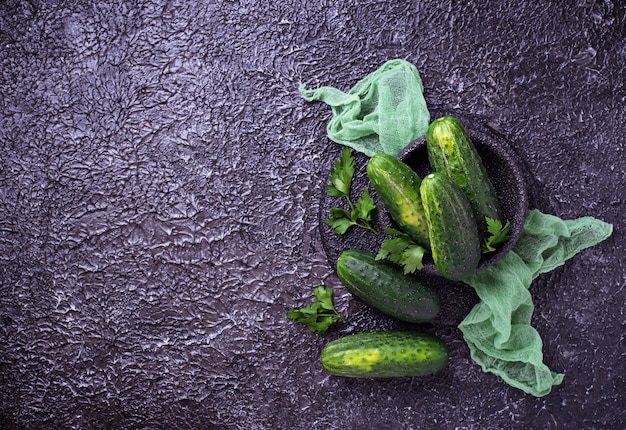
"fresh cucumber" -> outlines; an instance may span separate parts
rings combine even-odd
[[[326,346],[321,352],[321,362],[324,369],[330,374],[339,376],[359,378],[385,378],[409,376],[421,376],[431,374],[446,366],[448,359],[448,349],[443,341],[434,335],[408,331],[379,331],[350,335],[337,339]]]
[[[440,308],[439,300],[436,294],[429,286],[425,285],[413,276],[404,275],[403,271],[400,267],[386,261],[375,260],[375,254],[362,250],[346,250],[340,256],[337,263],[337,275],[346,288],[366,303],[386,314],[403,321],[417,323],[429,322],[436,316]]]
[[[479,229],[479,233],[483,238],[487,231],[486,217],[504,222],[499,201],[493,185],[488,176],[483,163],[472,141],[460,120],[452,116],[445,116],[435,120],[430,124],[426,134],[426,139],[429,161],[434,171],[447,175],[459,186],[469,201]]]
[[[439,273],[446,278],[452,280],[460,280],[474,272],[481,258],[481,243],[478,233],[477,225],[468,200],[460,189],[453,181],[443,174],[435,172],[425,177],[422,182],[420,190],[429,226],[431,249],[432,258]]]
[[[427,223],[422,205],[419,189],[421,184],[421,179],[412,168],[400,160],[388,154],[375,154],[368,162],[366,169],[369,180],[393,221],[397,224],[399,229],[406,233],[417,243],[427,248],[429,247],[429,237]]]

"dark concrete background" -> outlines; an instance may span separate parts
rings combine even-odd
[[[4,1],[0,6],[0,426],[5,429],[483,429],[616,429],[624,426],[624,208],[626,61],[624,2],[618,0],[526,1],[228,1]],[[542,399],[527,395],[477,368],[456,328],[424,327],[445,337],[451,351],[450,365],[432,377],[369,381],[328,377],[317,358],[325,343],[346,333],[398,327],[397,323],[355,302],[337,280],[321,246],[318,210],[330,167],[341,149],[326,138],[325,127],[331,112],[325,105],[304,103],[297,90],[300,79],[310,87],[332,85],[346,90],[391,58],[404,58],[416,65],[424,81],[427,104],[483,117],[483,125],[503,135],[521,156],[532,178],[530,185],[537,209],[567,218],[590,215],[614,224],[614,236],[537,280],[531,287],[536,306],[533,323],[543,338],[546,364],[565,375],[564,382]],[[313,287],[322,283],[335,288],[337,307],[350,321],[323,337],[285,318],[288,309],[310,303]]]

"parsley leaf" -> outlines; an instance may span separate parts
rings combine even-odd
[[[338,208],[331,208],[330,213],[330,219],[325,221],[338,235],[344,235],[352,226],[363,228],[372,232],[377,235],[380,235],[371,225],[376,216],[377,208],[367,186],[355,205],[350,198],[350,191],[352,183],[352,179],[355,171],[354,158],[348,147],[342,153],[340,159],[336,161],[330,175],[330,183],[326,187],[329,196],[336,197],[345,198],[349,206],[349,210]]]
[[[505,242],[509,239],[509,231],[510,223],[508,220],[503,227],[501,220],[497,220],[487,217],[486,219],[489,236],[486,237],[482,246],[482,252],[485,253],[496,251],[495,245]]]
[[[341,319],[345,319],[335,310],[332,298],[332,289],[322,286],[313,288],[315,299],[311,306],[297,309],[291,309],[287,314],[288,318],[304,324],[308,325],[311,332],[322,334]]]
[[[405,265],[404,266],[404,274],[415,273],[416,270],[421,270],[423,267],[423,257],[426,251],[426,249],[419,245],[414,244],[406,248],[402,255],[402,260],[401,264]]]
[[[423,268],[423,257],[427,250],[413,241],[410,236],[398,230],[386,227],[385,231],[387,234],[397,236],[397,237],[383,241],[380,250],[374,259],[381,260],[386,258],[395,263],[403,266],[404,274],[411,274]]]
[[[332,208],[330,214],[331,212],[331,218],[326,221],[337,234],[341,235],[346,233],[349,228],[356,224],[351,218],[349,212],[343,209],[339,208]]]
[[[327,185],[326,187],[329,195],[335,197],[344,197],[349,198],[352,179],[355,171],[354,162],[354,158],[347,147],[342,153],[340,159],[336,161],[334,167],[331,171],[330,180],[332,185]]]
[[[373,221],[374,219],[377,207],[372,197],[371,196],[368,188],[364,188],[363,192],[357,203],[355,207],[354,213],[357,219],[361,219],[368,222]]]

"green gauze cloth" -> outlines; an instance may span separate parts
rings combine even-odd
[[[426,133],[430,120],[430,116],[423,94],[423,85],[416,66],[404,60],[397,59],[388,61],[380,68],[360,81],[347,93],[335,88],[326,86],[313,90],[308,90],[301,82],[299,90],[306,101],[321,101],[331,106],[333,115],[327,126],[328,137],[335,142],[348,146],[370,157],[378,153],[385,153],[395,156],[410,143]]]
[[[563,220],[555,216],[543,214],[537,210],[530,210],[528,214],[522,234],[512,251],[492,266],[472,275],[464,280],[476,290],[480,300],[459,326],[469,347],[472,358],[484,371],[496,374],[512,386],[538,397],[548,394],[553,386],[562,383],[563,375],[551,371],[543,362],[541,337],[530,324],[534,308],[529,289],[531,282],[542,273],[551,271],[582,250],[598,243],[609,237],[612,232],[612,225],[590,217],[585,217],[574,220]]]

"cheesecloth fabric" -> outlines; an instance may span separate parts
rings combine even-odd
[[[414,65],[402,59],[394,59],[386,62],[377,70],[360,81],[347,93],[329,86],[325,86],[312,90],[308,89],[301,83],[299,89],[304,99],[308,101],[322,101],[331,106],[333,116],[327,126],[328,137],[333,141],[352,148],[371,157],[377,153],[385,153],[395,156],[410,143],[425,134],[429,125],[430,117],[423,94],[423,85],[418,71]]]
[[[591,217],[584,217],[572,220],[563,220],[558,217],[542,213],[535,209],[528,212],[522,235],[512,250],[492,266],[468,277],[464,281],[474,288],[480,300],[459,326],[469,347],[472,358],[484,371],[496,374],[509,384],[537,397],[547,395],[553,386],[561,383],[564,375],[553,372],[543,362],[541,335],[530,325],[534,307],[529,288],[534,280],[541,274],[551,271],[584,249],[592,246],[608,238],[612,232],[612,225]]]

